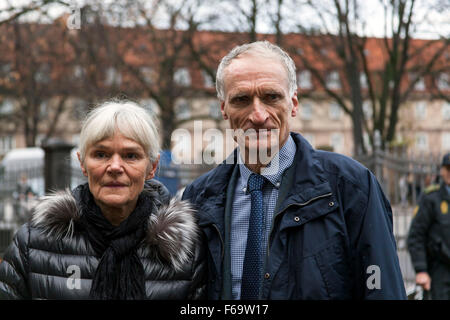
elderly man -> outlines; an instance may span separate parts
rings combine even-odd
[[[199,212],[199,223],[208,241],[209,282],[208,293],[210,299],[403,299],[406,295],[396,252],[396,246],[392,231],[392,215],[391,208],[376,179],[367,169],[351,159],[334,153],[314,150],[302,136],[289,130],[289,119],[297,114],[298,104],[295,65],[292,60],[281,48],[264,41],[238,46],[222,59],[217,72],[217,90],[223,118],[229,121],[231,128],[244,134],[235,134],[239,146],[224,163],[199,178],[186,188],[182,198],[192,200]]]
[[[427,291],[431,290],[431,298],[438,300],[450,300],[450,216],[449,212],[450,194],[450,152],[443,157],[440,172],[442,180],[441,185],[430,185],[424,192],[419,201],[419,205],[415,208],[414,215],[409,232],[408,239],[408,247],[416,274],[416,283],[421,286]]]

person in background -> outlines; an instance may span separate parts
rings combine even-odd
[[[414,210],[414,215],[407,238],[408,249],[411,257],[412,263],[416,273],[416,283],[426,291],[430,291],[432,299],[441,300],[450,300],[450,214],[449,210],[450,198],[450,153],[447,153],[442,160],[440,174],[442,181],[440,184],[433,184],[427,187],[419,200],[418,204]]]
[[[153,179],[159,160],[159,136],[151,116],[137,104],[125,101],[108,101],[90,112],[82,126],[78,156],[83,174],[88,178],[88,182],[70,191],[61,191],[44,197],[35,208],[30,222],[22,226],[7,250],[0,265],[0,299],[197,299],[204,297],[205,283],[205,263],[199,229],[196,223],[195,211],[187,201],[169,200],[167,188]]]

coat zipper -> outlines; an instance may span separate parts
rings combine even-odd
[[[270,255],[270,240],[272,235],[274,224],[275,226],[275,221],[279,215],[285,211],[290,207],[295,205],[296,206],[303,207],[318,199],[327,197],[332,195],[331,191],[330,193],[325,194],[312,198],[307,201],[303,203],[293,203],[289,205],[281,211],[276,214],[273,220],[274,223],[272,224],[267,243],[267,257],[271,256]]]

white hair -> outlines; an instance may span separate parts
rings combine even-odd
[[[142,146],[144,150],[149,157],[151,164],[156,161],[160,150],[159,135],[151,115],[146,110],[135,103],[130,101],[118,101],[112,100],[103,103],[89,112],[83,123],[80,135],[79,149],[81,162],[84,162],[87,148],[99,141],[112,137],[117,132],[119,132],[128,138],[135,141]]]
[[[257,53],[264,56],[278,58],[286,69],[288,78],[289,94],[291,97],[297,89],[296,70],[295,64],[290,56],[278,46],[266,41],[258,41],[234,47],[225,57],[223,57],[218,67],[216,77],[216,89],[218,98],[222,101],[225,101],[224,82],[224,72],[227,66],[229,66],[233,60],[244,53]]]

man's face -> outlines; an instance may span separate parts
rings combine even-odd
[[[245,131],[252,129],[256,130],[256,135],[249,135],[250,139],[238,142],[247,153],[263,148],[274,150],[279,150],[289,136],[289,116],[295,117],[298,106],[297,92],[290,97],[287,71],[281,62],[277,58],[259,57],[249,54],[244,54],[232,61],[225,70],[224,81],[225,100],[221,105],[221,111],[224,119],[228,119],[233,130],[241,129]],[[279,136],[269,131],[274,129],[279,129]],[[267,129],[267,135],[263,131],[257,132],[262,129]]]
[[[441,176],[443,180],[446,184],[446,185],[450,185],[450,165],[445,165],[447,166],[442,166],[440,171],[441,175]]]

